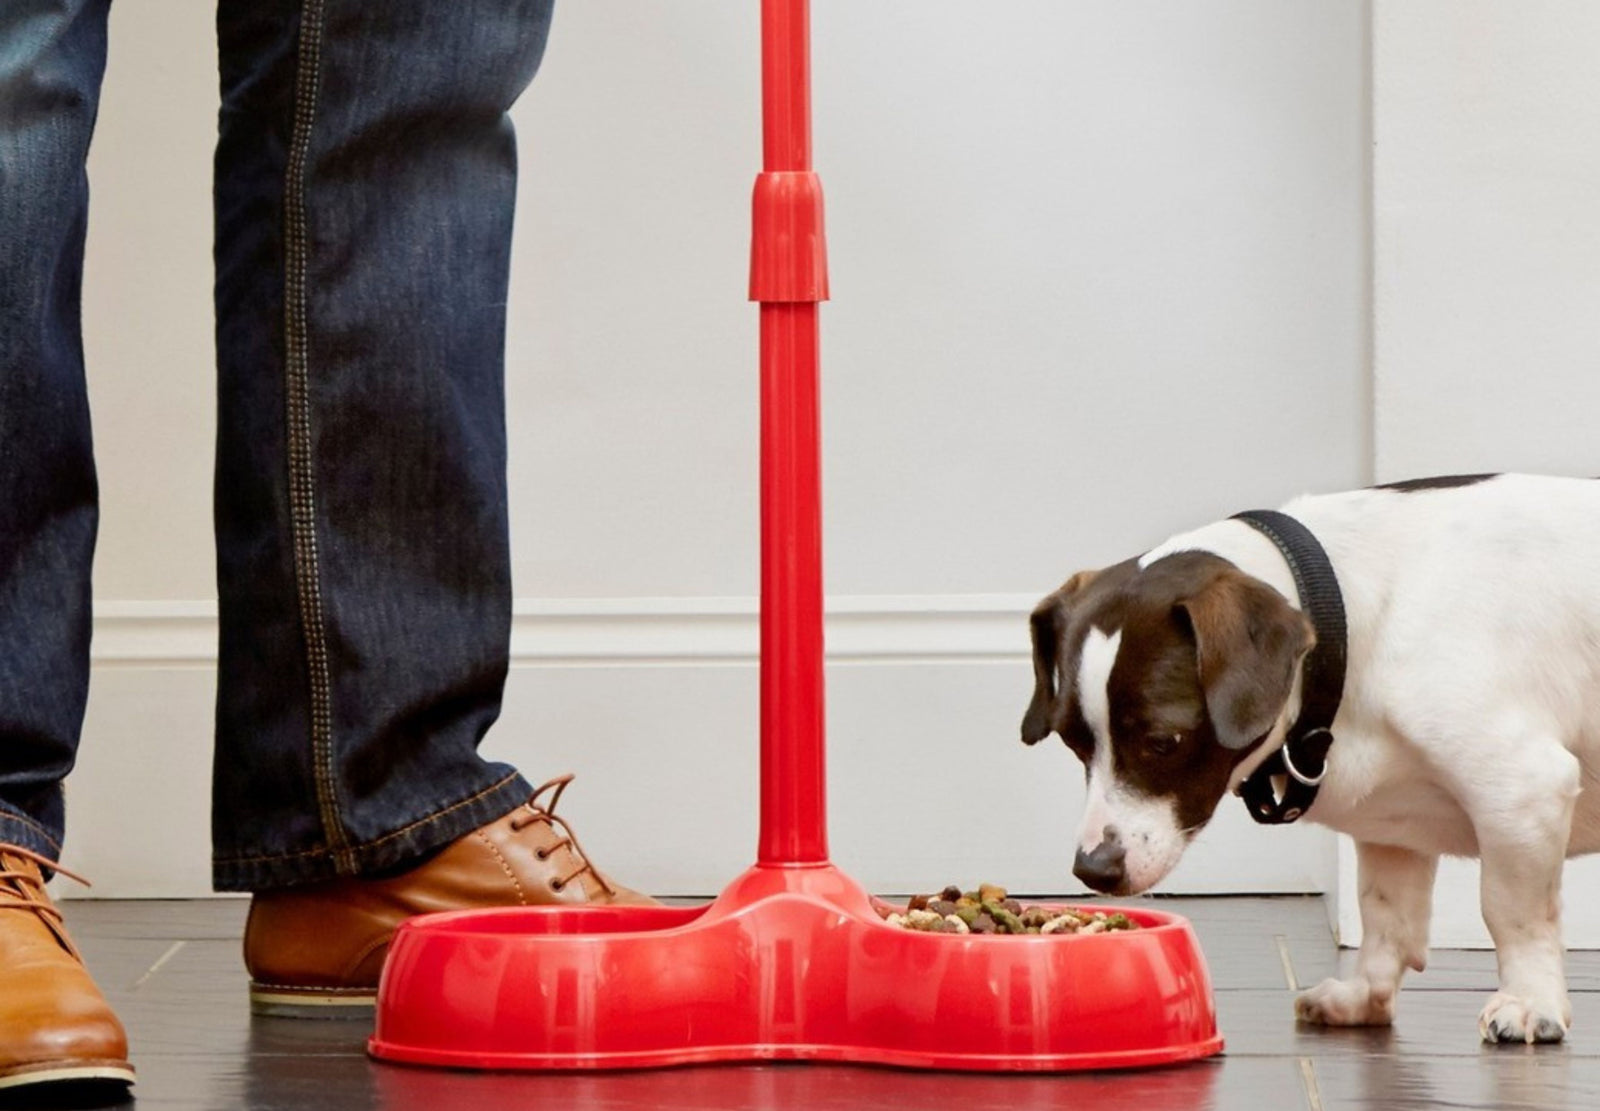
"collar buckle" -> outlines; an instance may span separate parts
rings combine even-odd
[[[1297,739],[1302,743],[1320,735],[1322,739],[1323,753],[1321,760],[1321,769],[1314,775],[1309,775],[1297,768],[1292,759],[1290,742],[1286,740],[1280,751],[1284,768],[1292,778],[1307,787],[1317,787],[1324,781],[1328,770],[1326,757],[1327,751],[1333,740],[1333,736],[1329,728],[1320,726],[1307,731]]]

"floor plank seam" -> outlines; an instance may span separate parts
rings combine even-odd
[[[1290,991],[1300,991],[1300,986],[1293,963],[1286,935],[1276,934],[1274,938],[1287,986]]]
[[[169,947],[131,986],[130,992],[137,992],[153,977],[180,951],[188,944],[187,940],[176,940]]]
[[[1309,1111],[1324,1111],[1314,1062],[1311,1057],[1300,1056],[1298,1062],[1300,1075]]]

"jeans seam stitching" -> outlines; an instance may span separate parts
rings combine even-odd
[[[347,847],[352,855],[374,848],[401,837],[419,827],[435,821],[491,795],[516,780],[519,773],[511,772],[493,784],[466,798],[416,820],[376,839]],[[292,853],[260,855],[244,857],[218,857],[215,863],[219,866],[226,866],[295,860],[328,855],[331,851],[329,847]]]
[[[0,822],[7,820],[13,820],[44,838],[56,852],[60,853],[62,846],[61,841],[52,835],[44,826],[22,814],[14,812],[8,809],[0,809]]]
[[[286,351],[286,393],[291,530],[297,589],[310,688],[310,723],[316,792],[322,825],[338,872],[355,873],[357,860],[348,843],[338,802],[334,769],[330,679],[315,516],[316,505],[309,392],[308,321],[306,286],[308,243],[305,194],[306,165],[319,94],[324,0],[303,0],[295,88],[293,129],[287,163],[284,205],[286,222],[285,329]]]

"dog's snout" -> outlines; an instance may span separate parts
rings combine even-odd
[[[1091,889],[1104,893],[1116,893],[1126,882],[1125,851],[1115,830],[1108,827],[1103,840],[1092,851],[1086,852],[1080,848],[1077,852],[1073,871],[1076,876]]]

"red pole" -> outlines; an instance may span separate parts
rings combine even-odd
[[[761,608],[761,817],[758,863],[765,865],[819,864],[828,862],[825,789],[818,367],[818,302],[828,297],[820,181],[811,170],[808,0],[762,0],[762,62],[764,166],[754,190],[750,299],[760,302],[762,603]]]

